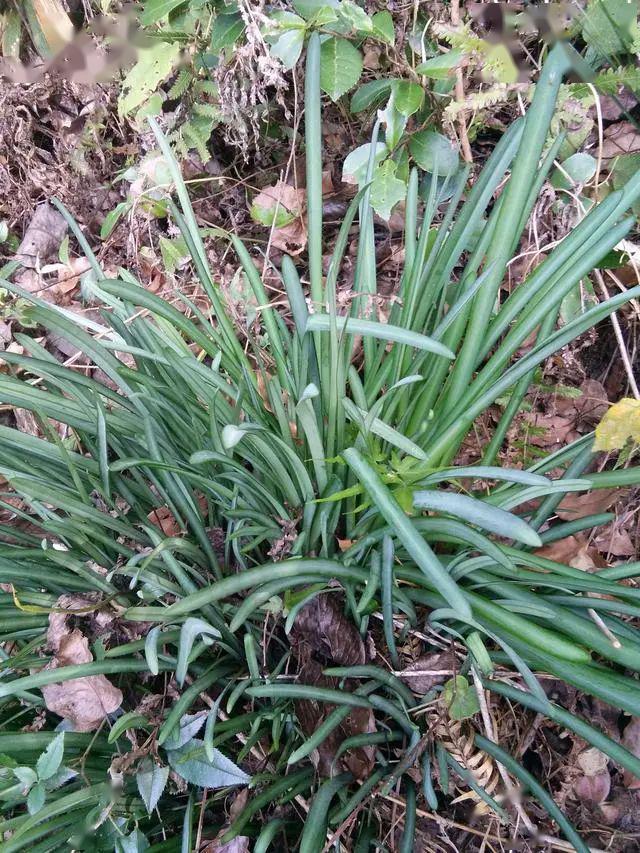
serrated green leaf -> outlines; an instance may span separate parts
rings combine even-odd
[[[52,777],[58,770],[62,762],[64,751],[64,732],[60,732],[49,744],[45,750],[39,757],[36,764],[36,770],[39,780],[43,781]]]
[[[169,767],[158,765],[150,759],[146,759],[141,766],[136,775],[136,781],[139,793],[147,809],[148,814],[151,814],[155,808],[163,792],[167,782],[169,774]]]
[[[373,21],[363,8],[351,0],[343,0],[338,7],[338,13],[356,32],[364,34],[369,34],[373,32]]]
[[[458,721],[466,719],[477,713],[480,709],[477,695],[475,690],[469,683],[465,677],[458,675],[445,683],[441,696],[441,700],[447,710],[451,720]]]
[[[395,33],[392,15],[389,11],[384,10],[376,13],[372,16],[373,32],[373,36],[388,44],[393,45],[395,40]]]
[[[138,61],[128,73],[123,81],[121,93],[118,100],[118,110],[120,115],[127,115],[143,104],[173,69],[177,63],[180,55],[180,46],[176,44],[158,42],[151,47],[139,49]]]
[[[27,766],[20,766],[13,768],[13,773],[25,787],[25,788],[30,787],[37,782],[37,774],[33,769]]]
[[[27,799],[27,807],[29,814],[33,815],[40,811],[44,805],[46,797],[46,790],[43,783],[39,783],[34,785],[29,792]]]
[[[619,54],[627,53],[631,47],[637,27],[638,3],[634,0],[589,0],[582,21],[582,35],[585,42],[598,54],[606,58]]]
[[[442,176],[454,175],[459,166],[459,157],[457,149],[449,139],[441,134],[434,131],[425,130],[412,135],[409,145],[410,152],[417,164],[424,170]]]
[[[342,173],[342,180],[347,183],[360,184],[364,182],[366,178],[367,169],[371,147],[371,143],[365,143],[349,153],[344,161]],[[386,143],[376,142],[375,164],[379,164],[388,154]]]
[[[140,830],[136,829],[127,836],[118,836],[115,843],[116,845],[115,849],[116,853],[145,853],[149,848],[149,842]]]
[[[323,42],[321,49],[320,82],[322,90],[328,94],[334,102],[356,85],[362,73],[363,61],[360,51],[344,38],[332,37]]]
[[[270,46],[270,53],[281,61],[286,69],[289,70],[295,66],[301,54],[304,42],[305,32],[304,21],[299,17],[290,13],[282,13],[278,21],[280,29],[286,22],[289,28],[285,29],[282,33]],[[288,15],[287,19],[282,19],[284,14]]]
[[[370,190],[370,202],[373,208],[379,216],[388,221],[394,206],[406,196],[406,184],[396,177],[397,165],[391,160],[387,160],[379,166],[374,175]]]
[[[400,140],[406,126],[407,118],[395,108],[395,93],[393,90],[391,96],[384,110],[378,110],[378,117],[386,129],[385,134],[385,143],[389,150],[393,150]]]
[[[206,757],[203,740],[193,739],[178,749],[167,751],[167,756],[172,769],[187,782],[202,787],[206,787],[213,790],[223,787],[245,785],[249,782],[251,777],[238,767],[218,750],[214,748],[214,762],[209,762]]]

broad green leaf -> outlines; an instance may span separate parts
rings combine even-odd
[[[390,92],[395,81],[388,79],[378,79],[365,83],[359,87],[352,97],[350,105],[351,112],[356,113],[365,109],[382,100]]]
[[[551,178],[551,183],[557,189],[572,189],[573,185],[586,183],[595,175],[597,164],[596,159],[591,155],[584,152],[579,152],[572,155],[561,164],[561,168],[556,169]]]
[[[109,237],[118,222],[122,217],[131,207],[131,204],[127,199],[117,204],[115,208],[108,212],[105,217],[100,230],[100,236],[103,240]]]
[[[212,26],[209,47],[211,53],[218,54],[228,47],[232,47],[243,32],[245,25],[240,13],[218,15],[215,19]]]
[[[427,172],[443,176],[453,175],[459,167],[459,159],[458,150],[448,138],[434,131],[424,130],[413,135],[409,144],[409,151],[418,165]]]
[[[384,110],[378,110],[378,117],[385,128],[385,143],[390,151],[394,149],[400,140],[406,126],[407,118],[395,108],[395,93],[392,91],[390,98]]]
[[[282,61],[285,69],[289,70],[295,66],[301,54],[304,42],[305,31],[302,27],[297,29],[291,29],[283,33],[274,44],[271,45],[270,50],[271,54]]]
[[[187,264],[191,258],[187,245],[183,238],[179,238],[169,239],[164,237],[160,237],[159,244],[164,267],[168,272],[173,273]]]
[[[523,543],[535,547],[541,547],[542,543],[537,533],[524,521],[520,517],[499,508],[490,505],[478,499],[464,495],[441,491],[428,490],[414,492],[414,507],[438,511],[455,516],[497,534]]]
[[[404,199],[407,187],[405,183],[396,177],[397,164],[388,159],[377,168],[370,189],[370,203],[374,210],[384,219],[388,221],[392,210],[397,203]]]
[[[33,815],[40,811],[44,805],[46,797],[46,790],[43,783],[39,783],[34,785],[29,792],[27,799],[27,807],[29,814]]]
[[[136,829],[127,836],[117,836],[115,843],[115,853],[145,853],[149,848],[149,842],[140,830]]]
[[[343,0],[338,7],[338,13],[353,29],[359,33],[366,34],[372,33],[374,28],[372,19],[364,10],[364,9],[352,0]]]
[[[441,697],[441,700],[448,712],[449,717],[454,721],[458,721],[466,719],[477,713],[480,709],[477,695],[475,689],[469,683],[465,677],[458,675],[445,683]]]
[[[337,101],[344,94],[356,85],[362,73],[363,61],[360,51],[344,38],[332,37],[322,43],[321,50],[320,83],[322,90],[328,94],[333,101]]]
[[[36,770],[39,780],[43,781],[52,777],[58,770],[62,762],[64,751],[64,732],[60,732],[49,744],[45,750],[39,757],[36,764]]]
[[[424,89],[416,83],[409,81],[402,81],[394,83],[395,107],[404,117],[409,117],[420,109],[424,100]]]
[[[168,15],[171,11],[185,1],[183,0],[148,0],[144,4],[143,10],[139,18],[140,25],[144,27],[150,26]]]
[[[223,787],[245,785],[249,782],[251,777],[238,767],[218,750],[214,749],[214,762],[209,762],[206,757],[203,741],[196,739],[192,739],[178,749],[167,751],[167,756],[172,769],[186,781],[197,786],[214,790]]]
[[[393,46],[395,39],[395,33],[392,15],[389,11],[384,10],[376,13],[372,16],[373,32],[373,36]]]
[[[27,766],[20,766],[13,768],[13,773],[25,787],[25,788],[30,787],[37,782],[37,774],[33,769]]]
[[[343,182],[353,184],[361,184],[365,182],[370,154],[371,148],[371,143],[365,143],[352,151],[348,154],[344,162],[342,172],[342,178]],[[388,149],[385,143],[377,142],[374,158],[375,164],[379,164],[388,155]]]
[[[167,782],[170,768],[167,766],[159,766],[153,760],[148,758],[142,764],[136,775],[136,781],[139,793],[147,809],[148,814],[151,814],[155,808],[163,792]]]
[[[144,103],[157,87],[169,74],[178,62],[180,51],[180,45],[162,42],[158,42],[151,47],[140,49],[138,61],[128,73],[123,81],[121,93],[118,100],[118,110],[120,115],[127,115]]]
[[[593,446],[594,451],[609,451],[622,449],[630,438],[636,443],[640,443],[640,401],[632,398],[623,398],[610,408],[596,428],[595,433],[595,440]]]
[[[592,50],[601,56],[608,59],[617,54],[623,54],[630,51],[637,28],[638,5],[636,0],[589,0],[582,19],[582,37]]]
[[[327,10],[332,10],[333,17],[328,20],[336,20],[337,16],[333,10],[339,9],[339,0],[293,0],[292,4],[294,9],[307,20],[311,20],[322,14]]]
[[[464,51],[460,49],[453,49],[448,52],[434,57],[419,65],[416,69],[417,73],[424,75],[432,79],[446,79],[451,73],[460,63],[464,57]]]
[[[200,730],[206,721],[206,714],[200,713],[198,714],[185,714],[180,720],[180,725],[173,728],[164,743],[165,749],[170,750],[177,750],[192,739]]]
[[[190,617],[185,621],[181,627],[175,676],[178,685],[182,686],[186,677],[188,665],[188,659],[194,642],[197,637],[203,635],[207,637],[219,638],[221,636],[219,631],[200,618]]]

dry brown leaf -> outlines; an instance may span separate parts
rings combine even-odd
[[[289,214],[292,219],[281,227],[273,227],[271,234],[271,245],[295,256],[304,250],[307,240],[307,229],[303,214],[305,205],[306,195],[304,190],[295,188],[280,180],[274,186],[263,189],[253,200],[251,209],[253,218],[265,224],[265,215],[269,221],[271,217],[277,221],[280,216]]]
[[[570,521],[590,515],[605,512],[623,492],[619,489],[599,489],[586,493],[570,493],[565,496],[557,508],[556,513],[561,520]]]
[[[576,536],[572,535],[555,541],[538,549],[534,553],[535,555],[559,563],[568,564],[571,560],[575,558],[580,551],[587,543],[585,537],[581,535]]]
[[[60,293],[65,294],[69,293],[77,288],[80,283],[80,277],[90,269],[90,263],[86,258],[81,257],[70,260],[69,264],[60,264],[57,271],[58,280],[57,289]]]
[[[622,745],[638,758],[640,758],[640,717],[633,717],[631,721],[624,730],[621,741]],[[625,771],[624,776],[624,783],[628,789],[640,789],[640,780],[629,771]]]
[[[336,753],[341,743],[346,739],[358,734],[376,732],[376,725],[372,709],[364,708],[353,708],[337,729],[333,730],[321,744],[310,754],[310,759],[322,775],[330,775],[340,769],[349,769],[357,779],[367,779],[375,765],[375,751],[373,746],[359,747],[348,751],[340,757],[339,768],[334,767]],[[296,714],[302,730],[308,738],[337,706],[310,700],[298,700],[295,704]],[[300,670],[298,677],[300,683],[336,689],[339,684],[339,679],[326,677],[322,672],[323,666],[311,658]],[[351,692],[358,686],[357,682],[347,681],[344,686],[345,690]]]
[[[623,121],[610,126],[604,130],[604,141],[601,151],[603,160],[608,160],[624,154],[636,153],[640,152],[640,134],[637,129],[631,122]]]
[[[316,595],[297,615],[290,637],[292,645],[298,647],[297,652],[299,657],[305,658],[309,653],[323,660],[331,660],[340,666],[359,665],[366,663],[366,654],[363,641],[355,625],[345,616],[339,595],[333,593]]]
[[[544,433],[540,435],[530,434],[527,439],[530,444],[540,447],[547,448],[565,444],[575,440],[580,437],[575,428],[575,419],[558,415],[552,415],[536,412],[534,413],[527,413],[525,418],[535,429],[543,429]]]
[[[630,534],[616,523],[613,523],[603,528],[600,534],[594,539],[594,545],[601,551],[619,557],[636,556],[636,549],[631,539]]]
[[[38,437],[42,434],[37,420],[31,411],[20,408],[15,408],[13,411],[17,429],[22,433]]]
[[[26,267],[34,268],[56,252],[67,232],[67,223],[59,212],[52,206],[45,202],[37,207],[16,254],[16,258]]]
[[[171,510],[166,506],[162,506],[152,510],[148,515],[147,518],[150,523],[161,530],[166,537],[172,537],[177,536],[181,533],[181,529]]]
[[[402,681],[415,693],[423,695],[430,691],[433,687],[442,684],[452,678],[458,668],[457,660],[453,651],[448,650],[422,656],[407,666],[399,675]]]
[[[107,715],[116,711],[122,703],[123,695],[104,675],[82,677],[43,686],[42,693],[48,710],[70,721],[75,732],[92,731],[100,726]],[[61,596],[56,603],[57,612],[52,612],[49,617],[49,626],[46,642],[55,655],[45,669],[49,670],[67,666],[93,662],[93,657],[89,649],[89,641],[79,629],[69,630],[68,621],[71,614],[60,610],[86,612],[87,608],[96,608],[96,601],[78,596]]]
[[[611,785],[611,779],[609,771],[605,770],[594,775],[584,775],[577,778],[574,785],[574,793],[578,799],[593,804],[598,804],[604,801],[610,793]]]

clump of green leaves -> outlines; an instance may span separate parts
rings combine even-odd
[[[0,580],[14,589],[0,594],[0,641],[9,644],[0,685],[0,753],[5,754],[3,782],[15,786],[15,767],[34,769],[2,806],[4,849],[190,850],[205,787],[207,831],[223,840],[251,836],[257,848],[293,846],[316,853],[351,814],[351,839],[384,839],[388,830],[362,802],[401,783],[405,806],[403,847],[413,849],[418,795],[435,810],[448,794],[448,768],[506,819],[506,813],[434,736],[428,722],[431,707],[478,727],[475,685],[547,716],[640,778],[640,760],[589,722],[548,699],[535,673],[544,671],[632,715],[640,715],[640,633],[631,618],[640,616],[637,590],[620,581],[639,572],[635,564],[589,574],[537,555],[542,542],[592,527],[593,517],[555,524],[555,508],[566,493],[640,483],[637,467],[588,474],[594,436],[585,436],[519,471],[498,464],[504,438],[543,361],[640,293],[637,286],[590,308],[558,329],[555,324],[564,298],[635,225],[627,212],[640,196],[639,175],[594,207],[507,298],[499,287],[558,149],[543,153],[561,81],[574,59],[562,44],[551,50],[528,115],[508,129],[468,193],[465,171],[429,181],[423,202],[417,168],[408,176],[403,277],[387,323],[379,319],[372,204],[375,138],[366,163],[366,176],[334,240],[326,279],[323,275],[320,84],[322,44],[314,33],[308,46],[305,102],[310,311],[297,268],[286,255],[279,272],[294,324],[284,323],[243,241],[230,238],[257,306],[259,328],[241,341],[210,269],[201,233],[170,145],[151,121],[172,184],[163,200],[184,241],[209,306],[204,310],[180,293],[170,303],[147,291],[128,272],[107,279],[80,229],[68,218],[94,272],[90,295],[104,306],[102,319],[81,317],[25,292],[7,277],[1,286],[31,303],[30,322],[69,341],[89,359],[90,369],[63,367],[31,336],[19,335],[24,352],[3,354],[11,373],[0,375],[0,400],[35,412],[46,433],[40,438],[0,425],[0,470],[14,503],[2,502],[30,527],[0,526]],[[100,674],[122,686],[123,714],[105,718],[101,731],[64,733],[64,764],[76,772],[30,815],[26,799],[45,779],[37,763],[60,748],[51,712],[38,732],[23,730],[42,710],[44,687]],[[112,632],[91,634],[91,661],[43,667],[48,619],[61,595],[87,594]],[[459,669],[420,694],[398,678],[408,631],[449,638]],[[475,743],[537,797],[578,851],[588,848],[541,784],[504,749],[476,731]],[[506,399],[501,418],[476,465],[456,464],[459,449],[489,405]],[[314,629],[305,609],[331,597],[331,629],[311,646],[317,668],[302,667],[292,632]],[[335,290],[355,217],[359,230],[353,304],[341,314]],[[223,800],[237,789],[249,787],[247,803],[231,818]],[[365,755],[367,783],[357,786],[346,762]],[[285,806],[301,795],[310,806],[306,822]],[[326,764],[311,762],[329,742],[337,743]],[[309,726],[304,708],[322,709]],[[420,796],[412,779],[422,774]]]

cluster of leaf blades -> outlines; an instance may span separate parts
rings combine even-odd
[[[0,426],[0,472],[26,508],[1,503],[32,525],[1,528],[0,582],[13,584],[16,594],[0,593],[0,798],[5,802],[4,850],[191,850],[202,786],[209,787],[209,808],[246,779],[242,771],[251,752],[268,746],[266,761],[252,780],[247,807],[227,826],[226,839],[242,833],[256,839],[253,850],[282,849],[282,832],[305,853],[320,853],[331,830],[355,812],[354,837],[360,850],[379,837],[368,794],[403,777],[401,790],[407,800],[402,850],[412,850],[417,791],[399,758],[422,752],[423,792],[430,809],[437,806],[416,698],[382,667],[353,668],[334,675],[364,679],[356,692],[303,684],[286,674],[291,652],[286,635],[302,605],[338,580],[343,590],[347,616],[364,635],[374,611],[382,610],[387,648],[380,653],[398,665],[397,622],[422,630],[426,620],[468,650],[464,668],[472,668],[488,690],[547,716],[640,777],[640,760],[590,724],[548,700],[534,673],[544,671],[633,715],[640,715],[640,635],[632,619],[640,615],[640,592],[620,582],[639,573],[638,564],[602,571],[596,576],[541,558],[530,550],[603,520],[599,516],[556,525],[540,533],[564,494],[640,482],[638,469],[588,474],[593,436],[586,436],[520,472],[494,465],[509,424],[516,415],[537,366],[640,292],[639,287],[603,302],[560,329],[555,327],[562,298],[634,227],[626,212],[640,196],[640,174],[593,209],[506,300],[498,301],[499,287],[553,160],[556,146],[540,161],[562,76],[572,67],[568,48],[556,45],[545,63],[529,114],[508,129],[469,192],[465,173],[450,188],[451,202],[443,210],[441,182],[432,180],[419,203],[419,174],[412,172],[406,206],[405,271],[388,323],[378,322],[373,217],[366,188],[360,190],[340,227],[326,279],[323,275],[319,38],[309,40],[305,99],[310,311],[293,261],[285,257],[280,271],[293,318],[291,330],[270,302],[261,276],[242,242],[231,238],[261,312],[261,338],[240,342],[214,280],[187,192],[166,142],[154,124],[159,144],[171,168],[180,205],[169,202],[211,306],[206,314],[182,294],[164,302],[125,273],[107,280],[79,229],[71,224],[93,267],[105,324],[77,316],[24,292],[8,276],[2,286],[30,302],[30,322],[68,340],[88,357],[96,373],[62,366],[33,337],[19,336],[25,354],[4,354],[12,370],[0,376],[0,399],[37,415],[46,438]],[[98,735],[66,732],[64,763],[76,773],[31,815],[15,790],[14,763],[32,767],[56,735],[49,725],[38,731],[21,731],[44,706],[38,689],[53,682],[103,673],[120,684],[126,697],[123,718]],[[130,623],[141,622],[141,638],[106,648],[95,642],[94,662],[54,669],[42,669],[48,614],[61,594],[97,592]],[[378,729],[357,740],[377,746],[378,765],[369,785],[358,787],[347,775],[317,779],[309,756],[352,707],[372,708]],[[498,427],[479,466],[461,467],[453,462],[475,419],[498,398],[510,395]],[[536,780],[487,737],[476,742],[540,798],[577,850],[588,849]],[[348,316],[339,316],[336,286],[351,227],[359,219],[355,295]],[[154,752],[113,787],[107,771],[116,754],[130,749],[126,729],[144,729]],[[190,742],[189,798],[158,794],[156,769],[167,761],[180,772],[176,753]],[[159,728],[132,712],[145,693],[159,692],[174,673],[180,698],[169,699]],[[335,707],[310,738],[295,720],[294,700],[312,698]],[[286,628],[261,650],[266,613],[278,599],[290,601]],[[311,804],[307,819],[261,819],[273,803],[291,803],[301,794]],[[201,695],[213,696],[202,739],[186,740]],[[522,690],[491,677],[495,663],[510,665],[526,686]],[[286,559],[274,563],[268,555],[285,530],[296,530]],[[170,511],[181,534],[166,537],[152,521],[155,511]],[[495,481],[495,488],[462,493],[456,481],[470,478]],[[439,751],[441,777],[465,770]],[[206,776],[218,761],[238,782]],[[222,547],[213,547],[211,530],[222,531]],[[587,614],[597,610],[608,635]],[[535,345],[519,355],[523,343],[535,336]],[[51,421],[68,426],[63,439]]]

